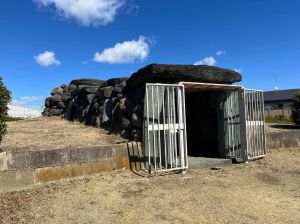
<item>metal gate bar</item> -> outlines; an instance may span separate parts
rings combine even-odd
[[[254,159],[266,156],[266,138],[265,134],[264,111],[264,107],[263,92],[258,90],[244,89],[245,109],[246,126],[247,144],[247,151],[248,159]]]
[[[148,158],[148,169],[150,174],[153,172],[158,172],[180,170],[184,170],[188,168],[187,151],[186,126],[185,117],[184,86],[180,84],[157,84],[159,83],[151,84],[146,84],[145,105],[145,112],[144,133],[145,151]]]

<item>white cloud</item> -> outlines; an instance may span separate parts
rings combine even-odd
[[[225,55],[227,53],[225,51],[219,50],[216,52],[217,57],[218,56]]]
[[[79,23],[85,26],[89,26],[91,25],[96,26],[105,25],[109,23],[114,21],[118,11],[124,4],[126,0],[33,0],[38,4],[45,7],[54,7],[58,15],[65,18],[70,18],[75,19]]]
[[[61,64],[60,61],[55,58],[55,53],[50,51],[45,51],[45,52],[38,54],[40,55],[34,56],[34,58],[38,64],[42,66],[47,66],[45,67],[52,65],[59,65]]]
[[[43,96],[23,96],[25,97],[21,97],[17,99],[13,99],[12,102],[13,104],[18,105],[22,105],[33,106],[37,107],[38,106],[42,106],[44,103],[45,97]]]
[[[121,43],[117,43],[114,47],[105,49],[101,52],[96,52],[94,56],[94,61],[102,63],[118,64],[129,63],[133,63],[137,61],[141,61],[146,59],[148,56],[150,52],[150,47],[145,37],[141,36],[140,36],[138,40],[124,41],[126,42]]]
[[[197,62],[194,63],[194,65],[204,65],[215,66],[217,62],[216,61],[214,57],[210,56],[208,57],[206,57],[202,59]]]

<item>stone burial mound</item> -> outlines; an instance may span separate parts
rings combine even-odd
[[[241,81],[242,78],[240,74],[232,70],[202,65],[197,66],[193,65],[177,65],[151,64],[133,73],[130,78],[113,78],[108,80],[84,79],[73,80],[69,85],[62,85],[51,90],[51,97],[46,98],[45,103],[45,108],[43,112],[43,116],[60,116],[68,120],[72,121],[76,120],[84,124],[108,129],[112,133],[121,134],[122,137],[140,142],[142,138],[143,116],[145,83],[176,83],[181,81],[229,84]]]
[[[51,92],[51,97],[46,98],[45,105],[45,109],[43,113],[44,116],[58,116],[66,113],[66,111],[71,101],[76,98],[81,107],[84,107],[85,105],[90,103],[99,87],[101,86],[104,81],[93,79],[81,79],[77,80],[73,80],[68,86],[64,84],[58,87],[54,88]],[[80,102],[78,101],[80,98]]]

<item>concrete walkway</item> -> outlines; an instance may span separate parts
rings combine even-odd
[[[188,157],[189,165],[190,168],[204,168],[217,167],[221,166],[228,165],[232,164],[232,160],[231,159],[215,158],[197,157]]]

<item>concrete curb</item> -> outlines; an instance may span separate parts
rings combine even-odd
[[[7,164],[8,164],[7,159],[7,154],[6,152],[2,152],[1,154],[0,152],[0,172],[2,171],[6,171],[8,169]]]
[[[113,150],[111,146],[101,146],[97,147],[93,147],[77,149],[66,149],[56,150],[34,151],[15,151],[7,152],[7,170],[24,170],[41,168],[45,167],[60,166],[73,163],[79,163],[89,161],[95,161],[110,158],[112,158],[112,152]]]
[[[267,133],[267,137],[266,135],[267,141],[267,149],[278,149],[291,148],[295,148],[300,147],[300,132],[298,131],[284,131],[282,132],[277,132]]]
[[[27,150],[23,151],[11,151],[0,153],[0,178],[1,190],[5,190],[37,183],[52,181],[66,178],[99,173],[105,171],[110,171],[124,169],[128,169],[131,167],[130,158],[135,150],[135,148],[140,148],[140,143],[125,143],[113,145],[92,147],[81,149],[66,149],[58,150],[36,151],[31,151]]]
[[[28,150],[20,151],[11,151],[0,153],[0,171],[5,171],[28,170],[49,167],[65,166],[71,164],[78,164],[87,162],[107,160],[108,159],[114,159],[116,164],[112,165],[114,169],[125,167],[128,167],[129,162],[128,155],[128,146],[129,142],[125,144],[118,144],[114,145],[72,149],[60,149],[40,151],[32,151]]]

